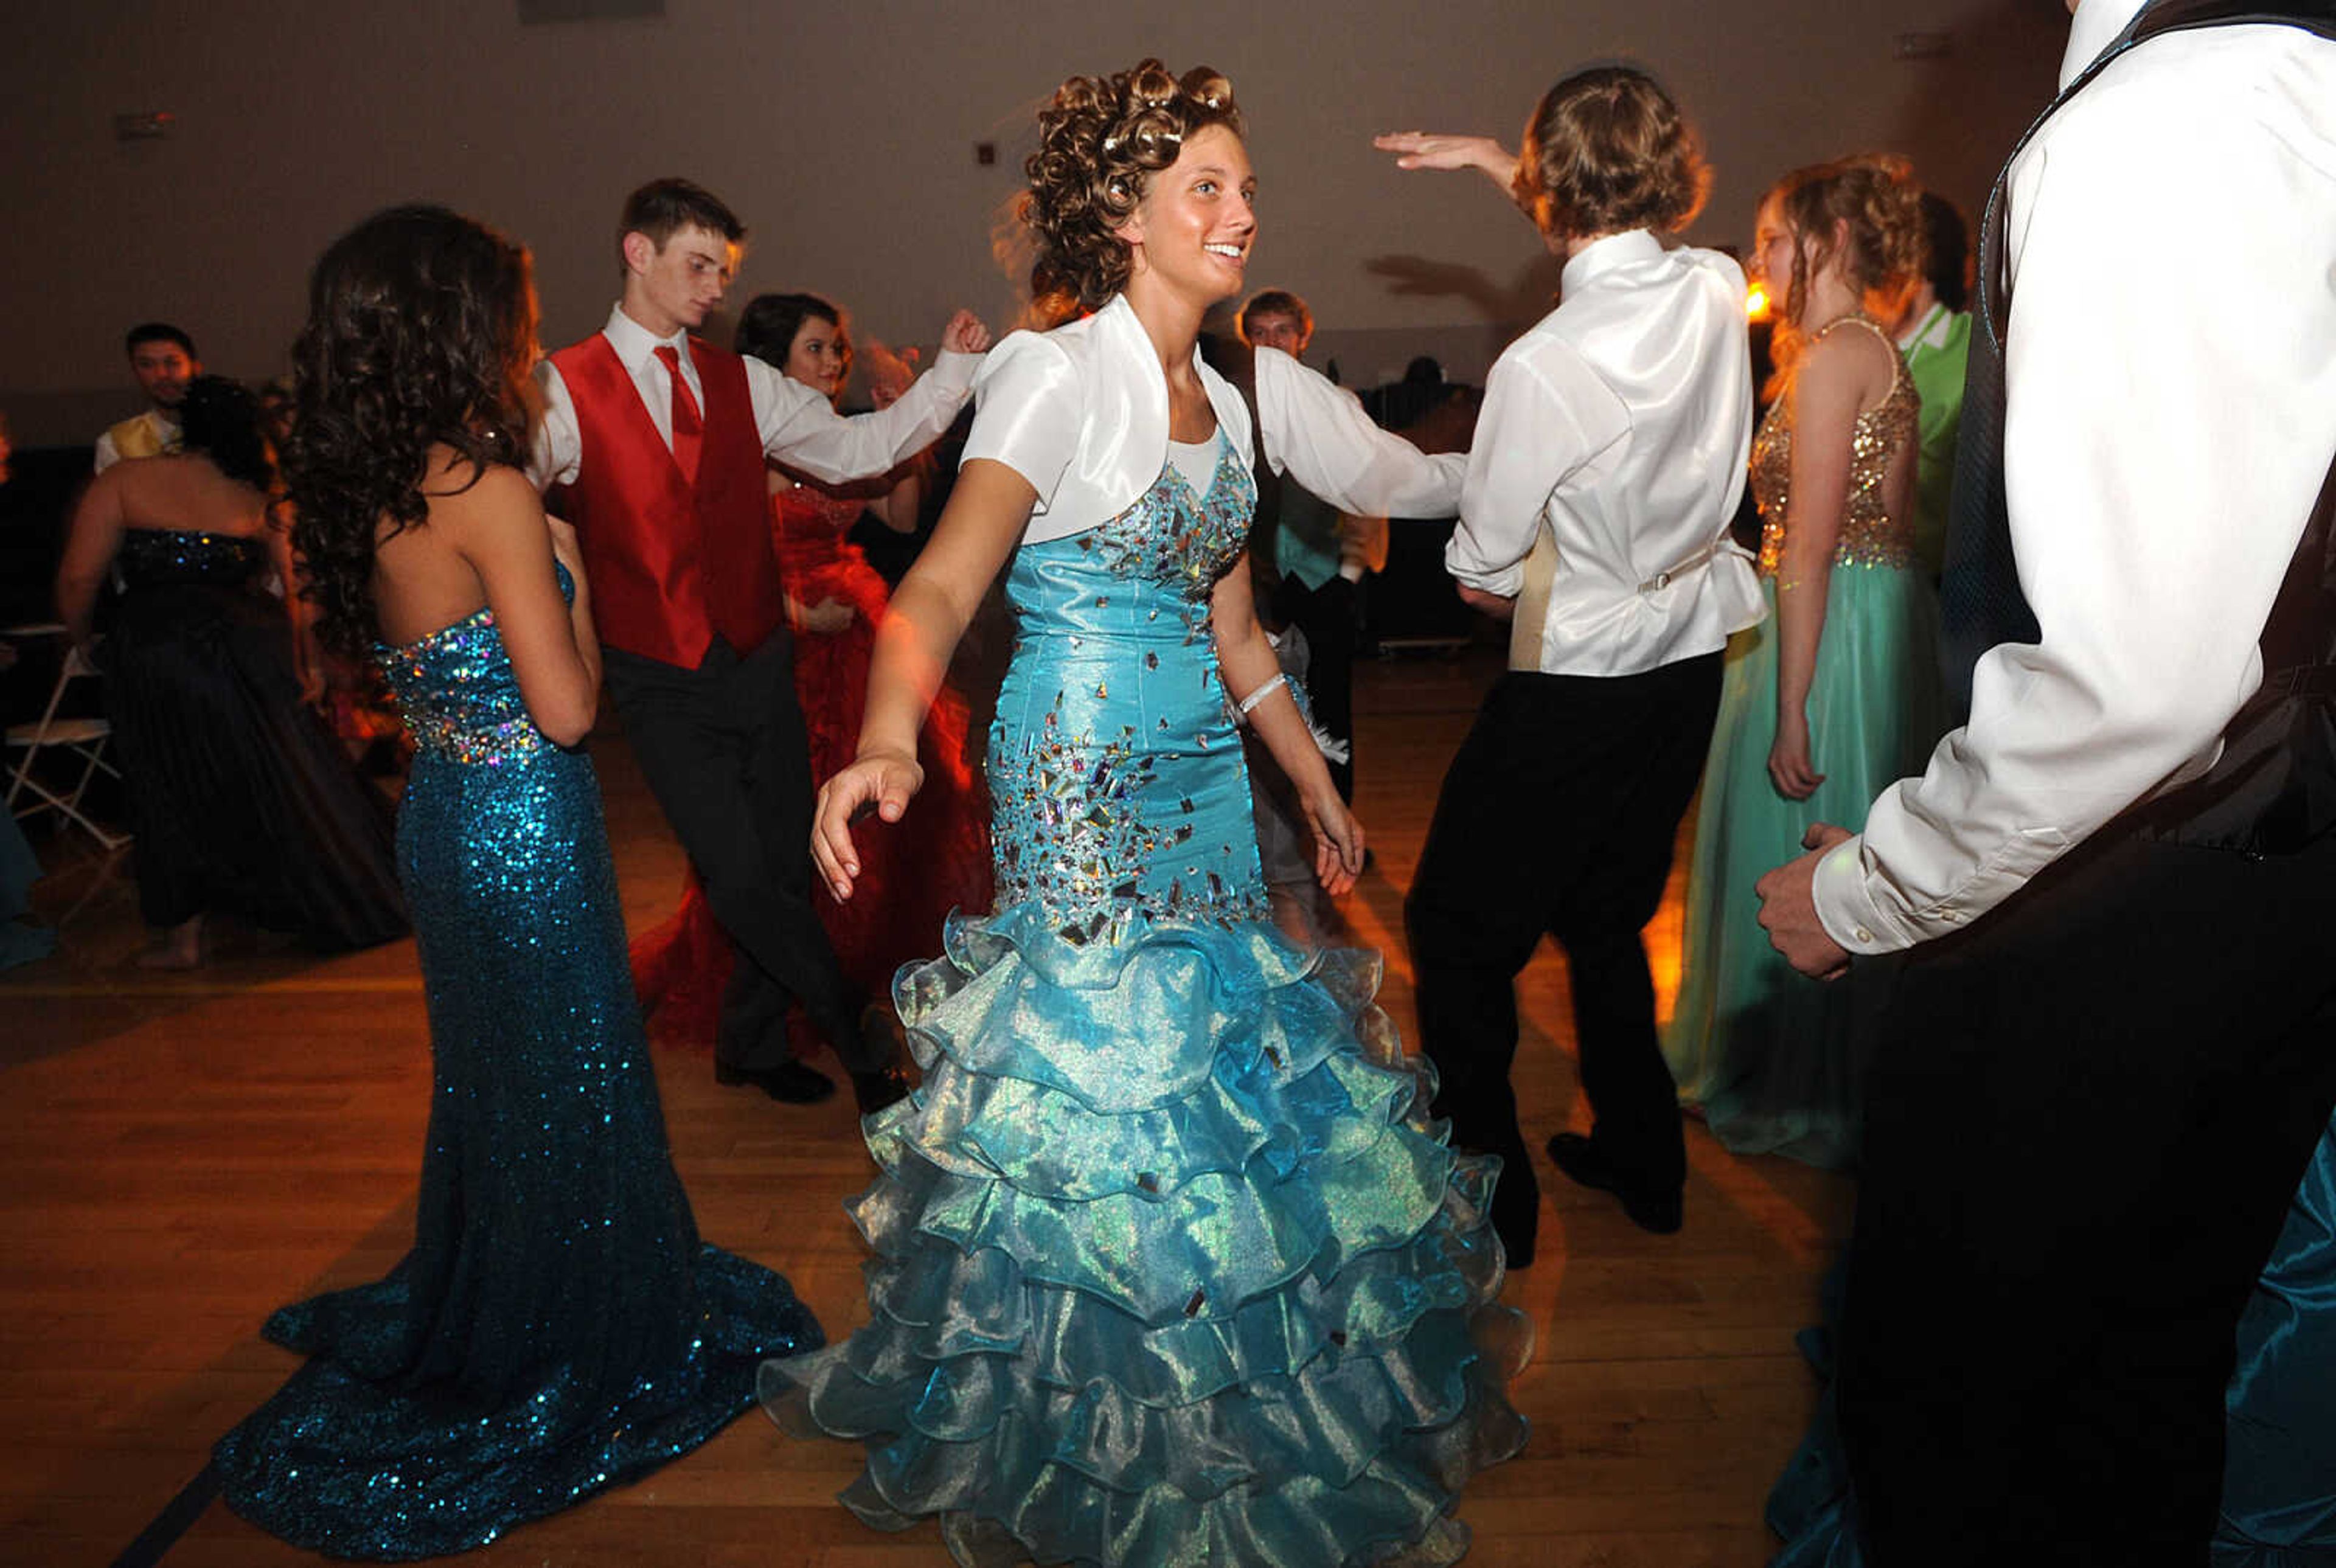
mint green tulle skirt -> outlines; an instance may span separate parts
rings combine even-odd
[[[1300,951],[1263,922],[1186,923],[1137,915],[1109,940],[1072,941],[1032,903],[982,920],[951,919],[945,959],[901,971],[894,997],[925,1076],[921,1090],[864,1125],[881,1175],[851,1209],[874,1254],[865,1267],[871,1321],[828,1351],[765,1363],[761,1394],[784,1428],[863,1441],[867,1466],[842,1500],[871,1526],[899,1530],[934,1514],[960,1564],[1446,1564],[1465,1552],[1468,1532],[1451,1514],[1468,1476],[1519,1450],[1526,1434],[1502,1386],[1530,1349],[1526,1320],[1494,1304],[1505,1269],[1486,1211],[1499,1161],[1455,1154],[1426,1118],[1433,1069],[1407,1057],[1374,998],[1380,973],[1375,954]]]
[[[1776,956],[1757,921],[1757,879],[1800,853],[1803,836],[1817,822],[1860,832],[1871,802],[1892,782],[1920,772],[1941,734],[1934,591],[1917,570],[1835,563],[1828,579],[1826,616],[1808,703],[1814,767],[1825,780],[1807,801],[1790,801],[1777,793],[1766,768],[1776,734],[1776,638],[1774,579],[1762,579],[1770,617],[1728,643],[1722,701],[1701,787],[1687,901],[1680,989],[1662,1044],[1682,1101],[1700,1109],[1720,1142],[1735,1152],[1777,1152],[1828,1167],[1854,1164],[1857,1148],[1860,1071],[1850,989],[1806,979]]]

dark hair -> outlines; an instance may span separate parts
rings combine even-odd
[[[1240,136],[1244,127],[1229,81],[1205,66],[1174,78],[1158,60],[1148,58],[1131,70],[1105,77],[1073,77],[1065,82],[1038,116],[1039,147],[1024,163],[1028,188],[1016,202],[1015,214],[1035,239],[1038,254],[1030,277],[1034,306],[1041,321],[1055,322],[1105,305],[1125,286],[1132,266],[1128,245],[1113,231],[1137,209],[1151,176],[1173,165],[1188,137],[1209,125],[1223,125]]]
[[[1547,236],[1576,238],[1643,228],[1666,232],[1684,229],[1702,208],[1711,180],[1696,135],[1674,100],[1649,74],[1618,64],[1584,70],[1557,83],[1544,94],[1527,123],[1512,189],[1514,198]]]
[[[297,409],[282,464],[296,515],[292,541],[306,562],[306,593],[320,606],[320,630],[331,647],[364,657],[379,638],[371,582],[377,537],[385,520],[391,535],[425,521],[429,503],[421,490],[434,444],[451,447],[476,481],[489,464],[522,463],[529,442],[529,375],[534,352],[535,310],[529,257],[523,248],[482,224],[441,207],[393,208],[365,220],[326,250],[311,273],[309,315],[294,346]]]
[[[748,230],[729,208],[709,191],[687,180],[670,176],[641,186],[628,196],[620,218],[618,231],[620,258],[623,237],[635,231],[647,236],[660,251],[679,230],[693,227],[703,228],[735,245],[745,243]]]
[[[201,455],[229,478],[264,492],[272,488],[276,477],[263,431],[260,404],[257,395],[240,383],[221,375],[207,375],[191,379],[179,411],[184,452]]]
[[[811,293],[765,293],[752,299],[742,310],[734,339],[734,347],[738,354],[753,356],[784,371],[796,335],[806,320],[822,320],[841,329],[843,326],[843,313],[829,300]],[[842,342],[843,366],[838,387],[849,377],[853,356],[847,336]]]
[[[1311,339],[1315,323],[1309,308],[1304,300],[1292,291],[1270,287],[1252,296],[1240,307],[1236,323],[1238,333],[1244,343],[1250,342],[1252,319],[1260,316],[1281,315],[1289,317],[1298,323],[1300,339]]]
[[[124,356],[133,356],[140,347],[150,343],[171,343],[184,350],[190,359],[200,359],[194,341],[189,334],[175,326],[161,322],[147,322],[132,326],[124,336]]]
[[[1970,239],[1964,219],[1953,203],[1934,192],[1925,190],[1920,198],[1927,255],[1922,272],[1941,303],[1952,311],[1961,312],[1968,307],[1969,290]]]

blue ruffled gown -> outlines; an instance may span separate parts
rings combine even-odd
[[[871,1526],[898,1530],[935,1514],[959,1563],[1301,1564],[1450,1563],[1466,1550],[1467,1531],[1449,1514],[1469,1475],[1519,1450],[1526,1429],[1501,1390],[1521,1320],[1495,1307],[1504,1263],[1485,1216],[1498,1161],[1455,1154],[1425,1119],[1433,1083],[1373,1003],[1378,960],[1359,952],[1302,953],[1269,924],[1241,745],[1221,685],[1209,611],[1212,585],[1240,557],[1255,492],[1245,468],[1224,444],[1204,501],[1172,465],[1127,511],[1092,530],[1019,549],[1007,587],[1019,628],[988,751],[998,908],[988,919],[951,918],[943,959],[902,969],[895,998],[925,1076],[920,1091],[865,1125],[881,1175],[851,1207],[875,1255],[866,1268],[871,1320],[843,1345],[765,1368],[763,1397],[784,1427],[864,1441],[867,1466],[842,1500]]]
[[[273,1534],[334,1556],[398,1562],[465,1550],[691,1450],[751,1405],[760,1360],[822,1344],[819,1326],[777,1274],[701,1242],[668,1152],[658,1096],[636,1003],[596,777],[587,755],[553,745],[529,719],[491,610],[381,654],[419,748],[398,824],[398,857],[427,991],[435,1079],[413,1251],[384,1281],[285,1307],[265,1327],[268,1339],[313,1358],[270,1400],[219,1442],[213,1460],[230,1506]]]

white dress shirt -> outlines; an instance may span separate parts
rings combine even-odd
[[[2168,34],[2127,51],[2049,120],[2015,160],[2008,190],[2006,488],[2019,579],[2040,626],[2039,642],[1996,647],[1976,666],[1970,724],[1942,740],[1922,778],[1897,783],[1874,804],[1865,830],[1820,862],[1814,891],[1819,918],[1836,941],[1855,953],[1901,949],[1968,923],[2132,803],[2210,768],[2228,722],[2262,681],[2258,639],[2336,444],[2336,44],[2288,26],[2233,25]],[[2061,82],[2078,76],[2139,9],[2140,0],[2082,0]]]
[[[968,394],[981,356],[943,351],[900,398],[886,409],[848,417],[838,414],[826,397],[753,355],[743,355],[754,421],[765,454],[822,482],[837,483],[884,472],[946,432]],[[676,346],[684,379],[703,411],[703,385],[689,350],[686,328],[664,339],[654,336],[618,306],[602,331],[627,369],[664,443],[671,447],[672,375],[656,352],[661,346]],[[539,489],[577,481],[585,457],[572,398],[550,357],[535,367],[546,404],[530,454],[529,470]]]
[[[1465,471],[1459,524],[1446,550],[1446,567],[1459,582],[1519,600],[1512,628],[1512,667],[1553,674],[1619,677],[1721,649],[1731,633],[1758,622],[1766,613],[1751,557],[1728,535],[1746,480],[1753,405],[1743,273],[1716,251],[1665,248],[1650,231],[1634,230],[1595,240],[1564,265],[1561,306],[1504,350],[1491,372]]]
[[[961,460],[988,459],[1010,466],[1038,492],[1024,541],[1037,542],[1077,533],[1118,515],[1150,489],[1162,472],[1169,444],[1170,408],[1157,349],[1123,295],[1096,312],[1046,333],[1014,332],[991,351],[977,380],[978,413]],[[1269,349],[1257,351],[1258,408],[1268,463],[1341,511],[1432,516],[1453,510],[1462,468],[1455,456],[1432,457],[1374,425],[1354,397],[1286,355]],[[1241,394],[1199,358],[1193,360],[1222,433],[1245,467],[1252,461],[1251,419]]]

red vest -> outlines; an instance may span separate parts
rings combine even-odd
[[[704,432],[695,487],[686,479],[608,337],[596,334],[551,355],[576,410],[582,456],[569,510],[578,532],[600,639],[623,652],[691,669],[700,666],[717,633],[742,655],[752,651],[782,624],[784,598],[771,531],[763,453],[743,359],[692,337],[689,347],[703,391]]]

